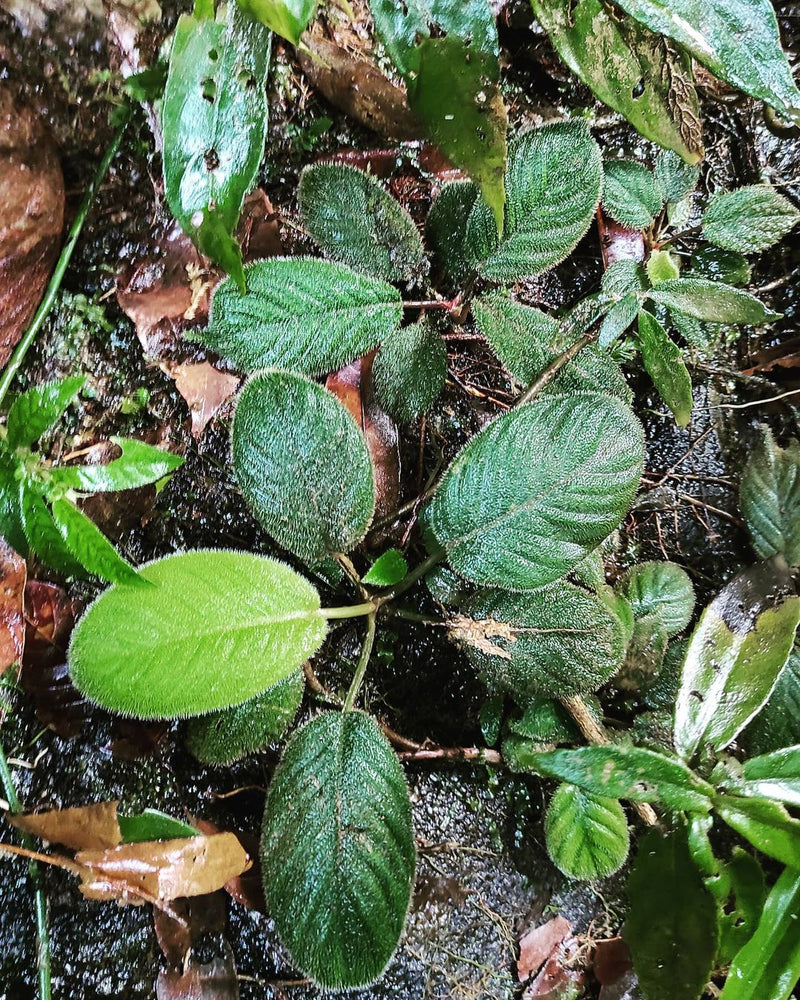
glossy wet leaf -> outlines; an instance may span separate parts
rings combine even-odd
[[[637,564],[624,576],[620,590],[631,603],[634,615],[638,620],[651,615],[657,615],[668,636],[672,637],[683,631],[690,622],[695,602],[694,588],[686,571],[675,563],[650,561]]]
[[[52,502],[51,509],[53,521],[67,548],[84,569],[89,573],[111,583],[124,583],[135,586],[142,582],[136,569],[120,556],[116,549],[100,530],[77,506],[67,499],[59,499]]]
[[[659,152],[655,162],[655,174],[656,180],[660,187],[665,201],[672,203],[677,203],[692,194],[698,184],[701,170],[697,164],[688,163],[673,151],[666,149]]]
[[[124,844],[195,837],[200,831],[191,824],[175,818],[159,810],[149,808],[132,815],[118,815],[118,821]]]
[[[617,5],[654,32],[671,37],[717,76],[753,97],[763,100],[785,115],[800,107],[800,95],[781,47],[775,11],[770,0],[669,0],[616,0]]]
[[[604,179],[602,201],[604,211],[619,223],[634,229],[645,229],[651,226],[662,207],[662,192],[652,171],[642,164],[631,160],[604,160]]]
[[[769,185],[753,185],[714,195],[702,217],[702,234],[705,239],[723,249],[743,253],[757,253],[768,249],[781,240],[800,220],[800,211],[786,198]]]
[[[399,422],[410,423],[430,408],[439,396],[444,386],[447,374],[447,355],[444,342],[439,332],[427,321],[423,320],[397,330],[384,340],[375,358],[372,372],[376,397],[381,406]]]
[[[556,750],[544,752],[529,752],[524,759],[529,770],[570,783],[595,795],[634,801],[661,802],[674,811],[710,812],[713,788],[695,774],[680,761],[650,750],[633,746],[617,746],[610,745],[580,747],[573,750]]]
[[[305,688],[304,674],[298,670],[240,705],[191,719],[187,727],[187,747],[196,758],[204,763],[226,765],[264,748],[274,741],[282,738],[297,714]]]
[[[398,327],[402,314],[401,297],[394,287],[382,281],[360,274],[341,264],[310,258],[271,258],[246,266],[247,292],[244,296],[230,278],[219,285],[213,297],[209,325],[206,330],[195,332],[192,337],[224,356],[245,371],[274,366],[311,375],[334,371],[371,350]]]
[[[734,848],[729,862],[725,865],[721,877],[730,884],[729,900],[725,900],[720,918],[720,939],[717,963],[729,965],[738,952],[752,936],[759,924],[767,894],[762,867],[754,856],[741,848]]]
[[[134,439],[114,437],[110,440],[121,449],[122,455],[108,463],[83,466],[63,466],[50,469],[50,481],[58,487],[92,493],[133,489],[157,482],[172,473],[183,464],[184,458]]]
[[[28,541],[24,530],[21,500],[21,479],[24,473],[19,459],[13,455],[0,443],[0,534],[20,556],[26,557],[28,553]]]
[[[490,210],[481,196],[479,187],[473,181],[456,181],[445,184],[431,206],[426,222],[426,242],[432,254],[435,266],[454,282],[461,282],[477,270],[479,265],[498,245],[498,232]]]
[[[321,644],[327,630],[315,588],[285,564],[264,557],[228,551],[203,550],[168,556],[139,569],[149,587],[112,586],[91,605],[73,633],[69,656],[71,678],[79,690],[92,700],[114,711],[140,718],[165,718],[201,714],[242,703],[295,671]]]
[[[788,658],[800,616],[800,602],[785,566],[773,560],[746,569],[729,582],[705,610],[692,636],[685,658],[675,712],[675,746],[682,757],[691,758],[703,742],[718,751],[728,745],[765,704]]]
[[[800,922],[797,918],[800,907],[800,874],[795,868],[785,868],[770,891],[764,906],[763,914],[753,935],[735,956],[729,970],[720,1000],[749,1000],[758,996],[775,1000],[788,1000],[800,975]]]
[[[762,853],[791,867],[796,866],[800,850],[800,821],[791,816],[785,808],[777,802],[758,798],[745,798],[732,795],[720,795],[715,798],[714,808],[716,815]]]
[[[30,447],[48,430],[52,427],[79,393],[86,381],[85,376],[73,376],[67,378],[38,385],[22,393],[16,397],[9,410],[6,425],[7,436],[6,441],[9,448]]]
[[[618,17],[599,0],[581,0],[567,5],[561,0],[533,0],[533,9],[562,59],[604,103],[621,114],[645,137],[677,153],[686,160],[696,162],[702,154],[702,132],[699,116],[699,108],[688,58],[634,21]]]
[[[691,420],[693,403],[691,378],[684,362],[682,352],[670,337],[656,317],[642,309],[638,314],[638,339],[644,366],[659,394],[674,416],[679,427],[687,427]]]
[[[688,848],[685,829],[679,828],[665,837],[654,829],[641,838],[627,888],[630,904],[622,934],[630,949],[635,970],[644,995],[650,1000],[697,1000],[709,980],[718,942],[718,911],[715,901],[705,886]]]
[[[268,369],[251,377],[240,396],[232,428],[233,466],[240,489],[258,519],[279,544],[312,565],[336,553],[349,551],[364,538],[375,509],[374,475],[365,437],[346,408],[325,388],[299,375]]]
[[[292,736],[268,791],[260,853],[267,901],[280,937],[298,968],[322,988],[338,989],[368,985],[380,976],[397,947],[410,901],[415,865],[415,848],[408,791],[399,761],[373,719],[359,712],[328,712],[315,718]]]
[[[266,79],[270,55],[271,33],[235,3],[228,5],[227,22],[184,14],[179,18],[172,45],[168,75],[161,111],[161,122],[164,134],[164,182],[166,199],[176,219],[202,252],[224,267],[244,290],[241,253],[232,235],[240,214],[244,198],[254,184],[263,154],[267,123]]]
[[[764,427],[760,440],[750,451],[740,486],[740,508],[755,550],[760,557],[768,558],[780,552],[791,566],[800,565],[800,441],[791,438],[785,450],[776,444],[770,428]]]
[[[800,805],[800,746],[789,746],[773,752],[746,760],[743,767],[743,781],[735,787],[740,791],[750,795],[779,800],[794,806]]]
[[[711,280],[739,287],[743,287],[749,284],[752,278],[752,268],[746,257],[737,252],[727,251],[709,244],[700,247],[691,257],[691,275],[706,278]]]
[[[449,622],[450,635],[464,650],[469,660],[494,688],[509,691],[522,704],[531,696],[552,696],[584,694],[595,691],[621,667],[627,637],[623,625],[612,609],[596,596],[561,579],[531,592],[481,591],[463,606],[462,613]]]
[[[629,845],[628,825],[624,810],[617,799],[596,796],[572,785],[564,783],[559,786],[551,800],[546,813],[544,825],[547,850],[553,863],[569,878],[588,881],[605,878],[619,869],[627,857]]]
[[[18,483],[20,516],[23,529],[29,547],[46,565],[67,576],[85,577],[86,573],[82,564],[67,545],[42,495],[34,484]]]
[[[368,586],[387,587],[393,586],[401,581],[406,575],[408,571],[408,566],[405,558],[398,549],[389,549],[376,559],[368,571],[362,578],[362,582]]]
[[[781,314],[774,313],[756,298],[748,293],[736,288],[702,278],[681,278],[670,281],[665,281],[649,293],[649,298],[655,302],[694,318],[708,322],[717,323],[761,325],[779,319]]]
[[[800,743],[800,650],[796,645],[790,653],[786,664],[766,704],[741,735],[741,739],[751,753],[761,754]]]
[[[473,582],[513,590],[531,590],[559,578],[595,548],[619,523],[634,495],[642,467],[643,445],[642,428],[628,407],[618,399],[593,392],[543,398],[503,415],[470,440],[451,465],[426,513],[426,522],[447,556],[453,569]]]
[[[420,236],[411,217],[374,177],[361,170],[342,164],[321,163],[307,167],[301,175],[298,192],[300,213],[305,227],[311,236],[329,256],[361,272],[389,282],[412,281],[424,275],[428,267]]]
[[[238,5],[267,27],[296,46],[299,42],[300,38],[314,15],[317,5],[317,0],[236,0]]]

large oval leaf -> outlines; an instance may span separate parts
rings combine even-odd
[[[192,337],[226,357],[244,371],[273,366],[312,375],[334,371],[371,350],[400,324],[402,313],[401,297],[394,287],[382,281],[360,274],[341,264],[312,258],[271,258],[246,266],[247,293],[243,295],[232,280],[221,282],[213,296],[209,328],[194,333]]]
[[[327,631],[316,590],[291,568],[275,560],[237,552],[207,550],[169,556],[140,568],[139,575],[152,586],[114,585],[92,604],[74,631],[69,654],[70,674],[77,688],[91,700],[111,710],[139,718],[165,718],[195,715],[239,704],[288,676],[319,648]]]
[[[326,713],[315,718],[292,737],[270,786],[265,811],[261,855],[266,898],[281,938],[298,967],[323,988],[337,989],[365,986],[379,977],[397,947],[408,909],[415,868],[415,849],[408,792],[400,764],[374,719],[359,712]]]
[[[240,488],[261,524],[283,546],[309,564],[317,564],[333,553],[348,551],[363,539],[374,512],[375,503],[373,470],[365,438],[347,409],[326,389],[301,376],[270,369],[252,376],[239,397],[232,430],[233,465]]]
[[[552,798],[545,817],[545,835],[548,852],[555,865],[570,878],[591,881],[607,877],[621,867],[628,855],[629,839],[626,815],[617,799],[596,796],[567,783],[559,786]]]
[[[473,438],[453,462],[427,512],[427,521],[455,570],[476,583],[514,590],[530,590],[559,578],[595,548],[619,523],[634,496],[643,463],[643,431],[630,409],[619,400],[595,392],[540,399],[503,415]]]

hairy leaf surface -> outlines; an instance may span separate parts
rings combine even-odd
[[[382,407],[397,420],[409,424],[430,408],[439,396],[444,386],[447,373],[447,354],[442,336],[425,320],[398,329],[382,343],[373,364],[373,377],[376,396]]]
[[[666,331],[656,318],[645,310],[638,312],[638,338],[644,366],[659,394],[674,416],[679,427],[686,427],[691,421],[693,403],[691,378],[684,362],[681,350],[668,335]]]
[[[547,850],[555,865],[570,878],[589,881],[605,878],[620,868],[628,855],[629,837],[626,815],[618,800],[594,795],[567,783],[562,783],[553,795],[545,816],[545,834]]]
[[[770,429],[765,427],[760,441],[750,452],[740,487],[740,507],[756,553],[764,559],[780,553],[792,567],[800,564],[800,441],[791,438],[786,449],[779,448]]]
[[[682,568],[674,563],[653,561],[636,564],[625,576],[622,586],[622,592],[631,603],[635,617],[640,619],[650,615],[658,615],[668,636],[672,637],[682,631],[690,622],[695,602],[694,588],[688,575]]]
[[[800,220],[800,211],[786,198],[768,185],[753,185],[718,194],[712,199],[702,217],[702,234],[705,239],[726,250],[742,253],[758,253],[770,248],[787,234]]]
[[[638,162],[630,160],[605,160],[604,164],[603,207],[604,211],[620,224],[637,229],[645,229],[651,226],[662,207],[662,193],[654,175],[647,167]]]

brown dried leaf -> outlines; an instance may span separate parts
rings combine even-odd
[[[117,801],[90,804],[86,806],[53,810],[38,813],[7,815],[9,823],[21,830],[49,843],[57,843],[76,851],[85,850],[105,850],[121,844],[122,838],[117,816]]]
[[[27,573],[26,562],[8,544],[4,539],[0,538],[0,675],[22,659],[25,642],[25,624],[23,612],[23,604]]]
[[[593,961],[593,972],[599,983],[604,986],[614,984],[629,972],[633,967],[629,949],[623,938],[617,937],[596,942]]]
[[[177,365],[166,369],[175,380],[176,388],[189,406],[192,422],[191,431],[196,440],[201,437],[207,425],[224,403],[233,395],[241,381],[239,377],[216,370],[209,362],[191,363]]]
[[[55,147],[38,118],[30,109],[17,104],[8,90],[0,85],[0,367],[4,366],[38,306],[58,254],[64,214],[64,189],[62,172]]]
[[[573,967],[579,951],[578,943],[574,937],[566,937],[551,952],[540,972],[526,988],[523,994],[523,1000],[570,1000],[582,994],[586,978],[583,972]]]
[[[519,943],[520,953],[517,962],[517,970],[519,981],[524,983],[532,974],[537,973],[554,951],[567,937],[571,932],[571,925],[565,918],[558,916],[544,924],[530,930],[521,938]]]
[[[260,862],[259,839],[254,834],[238,833],[236,835],[253,862],[252,866],[242,874],[231,879],[225,883],[224,889],[236,902],[245,907],[263,913],[267,913],[267,907],[264,895],[263,884]],[[203,833],[210,834],[220,832],[219,827],[206,820],[191,818],[192,824]]]

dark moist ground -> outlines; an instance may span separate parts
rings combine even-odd
[[[183,548],[228,546],[270,552],[270,545],[246,511],[227,470],[227,420],[219,418],[196,443],[189,434],[188,412],[172,381],[144,357],[131,323],[120,313],[112,293],[114,276],[126,262],[142,258],[153,215],[153,184],[159,172],[145,123],[137,120],[93,210],[65,284],[60,303],[26,366],[25,384],[75,371],[88,372],[92,396],[50,442],[54,457],[81,441],[101,440],[114,433],[163,439],[188,459],[157,500],[146,491],[91,510],[134,563]],[[402,946],[381,983],[360,995],[375,998],[509,998],[515,996],[514,947],[522,931],[549,913],[562,912],[578,933],[602,938],[618,931],[624,912],[622,875],[592,888],[566,884],[546,858],[540,820],[547,793],[541,783],[478,767],[409,767],[420,858],[415,898]],[[798,386],[793,369],[777,369],[770,382],[739,376],[764,350],[796,339],[799,245],[788,240],[755,266],[753,288],[786,316],[760,340],[751,330],[710,361],[698,358],[693,370],[696,406],[692,427],[679,431],[637,371],[628,372],[649,440],[644,490],[621,530],[612,572],[640,559],[674,559],[691,573],[701,603],[753,556],[738,521],[736,485],[758,421],[768,421],[781,436],[798,432],[797,411],[784,403],[730,409]],[[127,761],[110,750],[121,733],[109,717],[97,712],[78,738],[66,741],[41,728],[27,700],[18,696],[2,727],[6,753],[34,765],[13,767],[21,799],[28,809],[69,806],[119,797],[124,812],[150,807],[207,818],[228,829],[257,833],[275,751],[263,752],[229,769],[202,767],[183,750],[181,727],[175,724],[151,755]],[[60,147],[70,207],[73,211],[111,134],[106,117],[114,86],[102,22],[90,16],[77,25],[55,15],[44,32],[22,33],[13,18],[0,12],[0,76],[40,110]],[[149,909],[85,902],[69,877],[50,869],[45,874],[52,944],[54,996],[75,1000],[152,998],[160,958]],[[481,685],[440,631],[396,621],[380,640],[365,703],[408,737],[450,745],[480,744]],[[270,102],[271,116],[263,185],[279,212],[295,212],[294,191],[300,167],[324,152],[390,145],[350,123],[311,92],[288,54],[278,45]],[[800,142],[771,135],[754,103],[729,95],[706,101],[707,156],[701,181],[708,191],[766,179],[800,198]],[[426,427],[423,478],[511,398],[511,387],[498,364],[478,342],[451,341],[450,379]],[[566,78],[545,39],[532,30],[527,5],[520,3],[504,15],[503,41],[511,56],[505,82],[513,128],[592,101],[587,91]],[[227,937],[234,951],[242,997],[311,997],[323,994],[304,985],[270,985],[298,979],[277,944],[270,919],[230,901]],[[31,897],[24,863],[3,857],[0,884],[0,1000],[18,1000],[34,995],[35,943]],[[559,307],[596,288],[601,271],[594,229],[564,267],[519,291],[522,298]],[[355,628],[339,630],[317,670],[331,687],[346,684],[357,649]],[[597,134],[610,154],[653,156],[653,148],[599,106]],[[418,474],[419,428],[412,428],[403,444],[406,496],[413,496]],[[789,2],[778,6],[787,47],[800,49],[800,20]],[[307,126],[323,115],[333,121],[312,152],[303,151]],[[150,394],[146,408],[126,416],[135,393],[144,386]],[[211,937],[202,944],[209,960],[223,945]],[[165,35],[175,21],[171,2],[159,30]]]

